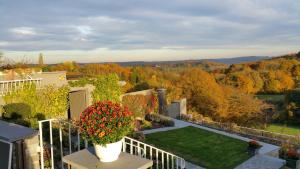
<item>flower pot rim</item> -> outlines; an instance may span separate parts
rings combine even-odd
[[[95,146],[96,145],[104,146],[117,143],[124,140],[125,138],[126,137],[122,137],[119,141],[114,142],[105,144],[103,145],[104,144],[93,143],[95,142],[91,143]]]

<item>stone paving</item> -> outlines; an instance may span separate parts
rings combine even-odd
[[[285,165],[285,160],[283,160],[276,158],[265,155],[263,155],[259,154],[251,158],[235,168],[236,169],[280,169],[281,167]]]
[[[238,169],[278,169],[284,165],[284,160],[282,160],[278,158],[273,158],[276,157],[278,152],[278,151],[280,147],[266,143],[262,142],[258,142],[262,145],[262,147],[259,151],[259,155],[251,158],[240,165]],[[165,131],[177,129],[189,126],[197,127],[198,128],[216,133],[244,141],[250,141],[251,139],[237,135],[238,134],[227,133],[227,132],[214,129],[206,127],[180,120],[174,119],[173,119],[175,123],[174,127],[168,127],[155,129],[147,130],[143,131],[144,134],[150,134],[152,133]],[[202,167],[186,162],[191,165],[187,165],[186,169],[201,169]],[[270,156],[274,156],[274,157],[270,157]],[[262,166],[265,165],[267,166]],[[272,168],[267,168],[270,167]]]

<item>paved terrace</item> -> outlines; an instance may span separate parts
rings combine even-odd
[[[236,169],[262,169],[260,168],[269,169],[277,169],[281,168],[284,164],[284,160],[283,160],[276,158],[280,147],[270,144],[262,142],[258,141],[262,146],[262,147],[259,151],[259,155],[254,156],[237,167]],[[165,131],[177,129],[189,126],[191,126],[205,130],[223,135],[230,137],[248,142],[248,141],[253,140],[236,134],[228,133],[227,132],[214,129],[206,127],[196,124],[180,120],[174,119],[173,119],[175,123],[174,127],[168,127],[155,129],[147,130],[143,131],[144,134],[150,134],[152,133]],[[189,169],[200,169],[201,167],[195,165],[187,162],[186,168]]]

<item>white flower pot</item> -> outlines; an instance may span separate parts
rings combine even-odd
[[[120,140],[120,141],[113,143],[107,144],[104,146],[96,144],[94,144],[95,151],[96,155],[100,160],[102,162],[112,162],[118,159],[119,156],[121,152],[122,145],[123,139]]]

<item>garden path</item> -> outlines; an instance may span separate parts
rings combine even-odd
[[[260,154],[253,157],[236,167],[235,169],[279,169],[285,164],[285,160],[280,159],[272,157],[265,155]]]
[[[257,166],[257,164],[264,164],[270,166],[274,166],[271,164],[275,164],[273,165],[278,167],[273,169],[279,169],[282,165],[278,165],[279,163],[281,164],[281,160],[275,157],[278,155],[278,151],[280,147],[270,144],[258,141],[262,146],[262,147],[259,151],[259,156],[255,156],[246,161],[239,166],[240,167],[246,166],[246,168],[236,168],[239,169],[257,169],[255,168],[247,168],[252,165],[249,164],[254,164],[251,166]],[[185,127],[190,126],[196,127],[201,129],[216,133],[230,137],[248,142],[248,141],[252,140],[251,139],[235,134],[210,128],[196,124],[180,120],[174,119],[173,120],[175,124],[174,127],[167,127],[155,129],[147,130],[143,131],[144,134],[150,134],[152,133],[165,131],[177,129]],[[259,157],[259,161],[255,162]],[[195,169],[193,168],[191,167],[191,169]],[[241,165],[244,164],[245,162],[245,165]],[[188,166],[187,169],[189,169]],[[274,168],[269,168],[272,169]]]

